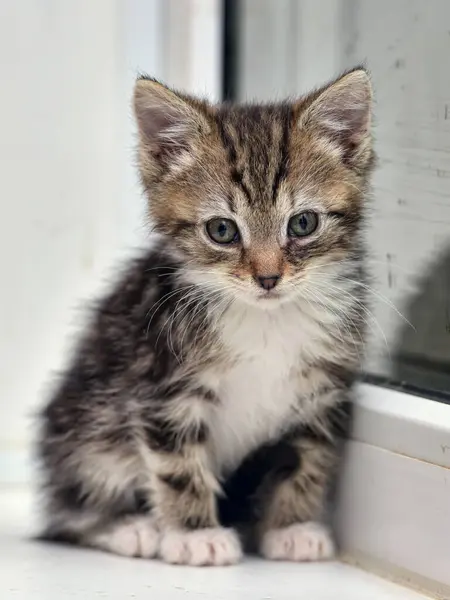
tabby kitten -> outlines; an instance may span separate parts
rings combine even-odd
[[[365,318],[364,253],[360,233],[373,157],[370,132],[371,88],[367,73],[361,67],[297,101],[263,105],[214,105],[174,91],[145,76],[136,81],[134,105],[139,131],[139,165],[157,237],[151,249],[129,266],[112,292],[100,302],[72,361],[42,415],[39,454],[43,469],[47,535],[129,556],[160,557],[166,562],[196,565],[224,565],[238,562],[242,553],[242,531],[249,532],[260,553],[270,559],[301,561],[330,558],[335,552],[325,509],[339,454],[339,439],[348,427],[351,388],[360,364]],[[233,503],[247,503],[247,511],[233,513]]]

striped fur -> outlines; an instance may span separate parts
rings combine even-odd
[[[367,73],[358,68],[298,101],[269,105],[213,105],[176,92],[151,79],[142,77],[136,84],[135,109],[139,130],[139,165],[152,223],[158,235],[153,247],[128,266],[111,292],[99,303],[73,357],[42,414],[38,450],[42,467],[46,536],[86,544],[128,555],[160,556],[168,562],[196,564],[231,564],[241,557],[240,543],[232,527],[247,535],[267,557],[300,560],[329,557],[333,545],[324,526],[326,504],[339,457],[340,441],[349,428],[352,384],[361,362],[366,322],[364,252],[362,229],[365,203],[373,161],[370,130],[371,91]],[[232,244],[220,245],[208,237],[206,223],[215,217],[235,221],[240,234]],[[305,211],[317,214],[318,227],[306,239],[290,235],[290,218]],[[276,289],[268,291],[261,283],[276,274]]]

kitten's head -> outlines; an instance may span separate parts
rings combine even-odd
[[[270,306],[301,295],[312,280],[326,282],[340,271],[341,266],[356,260],[360,249],[358,234],[368,180],[373,161],[370,130],[371,108],[371,88],[367,72],[357,68],[309,95],[292,102],[262,105],[214,105],[171,90],[152,79],[143,77],[137,81],[134,102],[139,131],[139,159],[142,181],[148,193],[151,217],[156,230],[170,238],[191,279],[261,306]]]

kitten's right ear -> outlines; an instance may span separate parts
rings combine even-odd
[[[360,167],[367,165],[371,158],[371,123],[372,91],[369,76],[363,68],[358,68],[345,74],[312,95],[313,100],[300,116],[300,124],[301,128],[309,129],[320,135],[324,135],[334,142],[341,151],[342,158],[349,166]]]
[[[169,170],[182,168],[193,160],[196,143],[201,135],[208,133],[209,127],[205,114],[202,114],[200,102],[178,94],[157,81],[150,78],[142,77],[137,80],[134,93],[134,109],[139,130],[141,161],[153,163],[152,170],[159,169]]]

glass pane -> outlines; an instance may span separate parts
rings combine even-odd
[[[239,15],[235,32],[238,58],[235,76],[236,99],[270,99],[302,93],[334,76],[340,71],[364,62],[372,73],[375,95],[375,137],[379,164],[374,177],[367,236],[370,250],[370,267],[374,277],[371,289],[373,315],[370,319],[371,332],[366,368],[368,374],[425,391],[446,392],[450,390],[450,79],[448,72],[450,49],[450,2],[446,0],[377,0],[242,0],[233,4]]]

